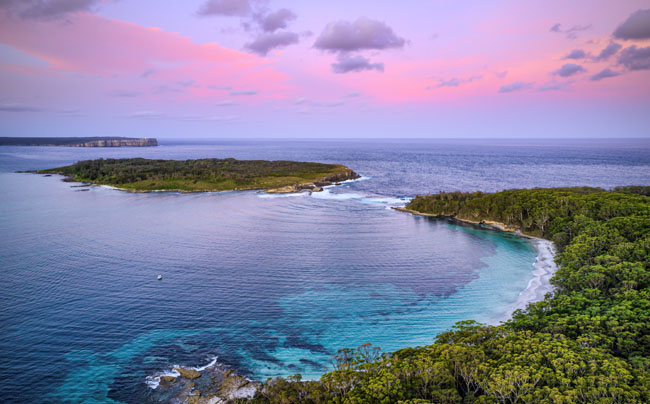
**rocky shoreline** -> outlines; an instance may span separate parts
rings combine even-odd
[[[355,172],[344,165],[309,162],[220,159],[215,158],[192,160],[153,160],[140,158],[120,159],[100,159],[81,161],[68,166],[23,172],[51,175],[58,174],[63,175],[66,182],[83,182],[125,191],[139,193],[160,192],[194,193],[254,190],[262,192],[273,193],[320,192],[325,187],[361,177]]]
[[[361,176],[352,170],[348,169],[345,171],[324,177],[316,181],[304,183],[277,188],[266,189],[261,191],[262,192],[274,194],[279,193],[294,193],[304,191],[321,192],[325,186],[337,185],[344,181],[352,180],[360,178]]]
[[[495,230],[514,233],[518,236],[531,239],[546,240],[541,238],[525,234],[519,228],[507,225],[507,224],[499,222],[486,220],[478,221],[474,221],[466,219],[462,219],[451,215],[443,215],[424,213],[410,209],[401,207],[393,207],[392,209],[418,216],[441,218],[446,218],[461,223],[470,224],[478,226],[483,226],[491,228]]]
[[[232,370],[219,363],[214,359],[210,364],[199,368],[175,366],[169,371],[157,376],[148,378],[147,383],[153,390],[152,396],[155,400],[160,402],[192,404],[221,404],[237,399],[252,398],[262,386],[260,382],[250,380],[236,373]]]
[[[68,176],[64,176],[63,182],[78,182],[82,185],[77,185],[72,187],[86,187],[95,185],[121,191],[136,193],[170,192],[181,193],[229,192],[230,191],[249,191],[256,190],[261,193],[278,194],[282,194],[304,192],[322,192],[324,187],[334,185],[338,185],[342,182],[361,178],[361,176],[352,170],[348,169],[345,171],[324,177],[316,181],[303,183],[276,188],[263,189],[259,188],[235,188],[231,190],[219,191],[192,191],[177,189],[143,190],[138,190],[123,188],[117,186],[76,180]],[[32,171],[23,171],[27,173],[35,173]],[[52,174],[45,174],[44,176],[52,176]]]

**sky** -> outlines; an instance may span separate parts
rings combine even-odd
[[[117,136],[178,138],[650,138],[650,0],[494,0],[314,1],[267,0],[0,0],[0,136]]]

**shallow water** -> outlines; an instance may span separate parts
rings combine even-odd
[[[152,402],[154,398],[146,382],[173,364],[205,365],[214,358],[256,378],[298,373],[313,378],[329,368],[329,358],[336,349],[370,342],[388,351],[432,342],[436,334],[459,320],[495,321],[513,308],[531,280],[537,253],[529,241],[500,233],[404,214],[387,208],[428,189],[494,189],[532,186],[650,184],[648,144],[530,145],[368,142],[218,142],[203,145],[169,143],[155,149],[95,149],[0,147],[0,257],[3,279],[0,285],[0,324],[4,335],[0,342],[0,395],[6,402]],[[139,156],[161,158],[225,157],[335,161],[348,165],[366,178],[310,196],[271,196],[248,192],[188,194],[164,193],[134,194],[93,186],[86,192],[54,177],[11,173],[16,170],[50,167],[96,157]]]

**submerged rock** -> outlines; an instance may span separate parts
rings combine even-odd
[[[173,383],[175,382],[177,378],[174,376],[161,376],[160,379],[160,383],[163,384],[168,384]]]
[[[224,404],[240,398],[252,398],[261,387],[261,383],[247,379],[215,361],[215,363],[203,368],[199,371],[193,368],[175,367],[175,370],[179,373],[179,377],[169,376],[159,376],[160,381],[155,388],[153,394],[154,400],[162,402],[197,404]]]
[[[196,379],[200,377],[201,373],[198,371],[194,369],[177,367],[176,369],[180,374],[183,377],[190,380]]]

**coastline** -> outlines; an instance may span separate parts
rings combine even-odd
[[[496,324],[506,321],[511,318],[513,313],[517,310],[524,310],[528,304],[544,300],[546,294],[553,291],[554,286],[549,282],[558,268],[554,260],[555,254],[555,246],[551,241],[534,237],[531,241],[537,252],[537,258],[533,265],[534,269],[532,272],[533,278],[529,280],[527,287],[520,294],[517,300],[508,309],[503,315],[496,319]]]
[[[229,402],[236,399],[248,399],[253,398],[257,391],[261,390],[262,384],[258,381],[239,375],[233,370],[218,362],[218,357],[211,357],[209,364],[194,367],[190,366],[173,365],[163,371],[145,378],[145,383],[156,401],[165,402],[201,404],[212,404]]]
[[[402,207],[393,207],[392,209],[402,212],[418,216],[440,218],[444,218],[461,223],[470,224],[478,226],[483,226],[491,228],[494,230],[513,233],[518,236],[531,239],[548,241],[548,240],[538,237],[525,234],[518,229],[507,225],[507,224],[499,222],[486,220],[480,221],[474,221],[467,219],[461,219],[455,216],[430,214],[425,213]]]
[[[96,186],[108,189],[134,193],[162,193],[166,192],[187,194],[198,193],[216,193],[238,191],[256,191],[260,193],[273,194],[295,194],[303,192],[322,192],[324,188],[336,186],[363,178],[352,170],[349,170],[345,172],[326,176],[311,182],[300,183],[277,188],[252,187],[246,188],[247,187],[219,190],[194,190],[172,189],[160,189],[142,190],[119,187],[114,185],[92,182],[87,180],[75,178],[64,174],[54,173],[49,173],[44,175],[49,177],[55,175],[63,176],[62,181],[70,183],[79,183],[83,185],[76,185],[76,187],[85,187]],[[42,174],[44,173],[32,171],[19,171],[18,173]]]
[[[274,172],[273,168],[261,167],[262,172],[245,178],[242,185],[231,187],[237,183],[238,170],[232,169],[225,169],[228,173],[218,179],[206,180],[195,186],[191,184],[197,184],[198,179],[186,176],[178,179],[168,185],[179,186],[183,188],[153,188],[157,185],[155,179],[147,186],[141,186],[147,179],[147,174],[120,185],[100,180],[93,180],[84,177],[88,172],[70,172],[78,163],[68,166],[51,169],[23,171],[18,172],[50,175],[55,174],[64,175],[63,182],[77,182],[92,185],[109,187],[113,189],[136,193],[164,192],[185,193],[196,193],[234,191],[255,191],[272,194],[283,194],[305,192],[322,192],[325,187],[339,184],[345,181],[359,179],[360,175],[345,166],[337,165],[333,168],[329,167],[329,171],[315,173],[319,177],[313,178],[314,173],[303,173],[299,170],[305,165],[314,165],[323,163],[292,162],[246,161],[242,160],[237,163],[246,167],[251,166],[255,169],[260,170],[260,164],[280,165],[281,170],[283,164],[292,164],[300,166],[290,173],[278,174]],[[230,161],[211,159],[211,163],[217,162],[224,165]],[[209,174],[213,172],[208,169],[203,169]],[[164,161],[154,161],[168,163],[172,160]],[[180,162],[181,164],[190,162],[190,160]],[[111,160],[112,162],[121,160]]]
[[[202,404],[232,400],[238,398],[251,398],[259,391],[263,390],[263,385],[258,381],[241,376],[217,362],[216,356],[207,365],[194,367],[173,365],[168,369],[147,377],[145,382],[155,396],[168,399],[185,402],[192,397],[192,403]],[[399,207],[392,207],[392,209],[420,216],[446,218],[458,222],[480,227],[485,230],[507,231],[521,237],[528,239],[537,252],[536,260],[533,264],[532,278],[528,282],[526,288],[520,292],[516,300],[502,307],[501,313],[484,322],[488,325],[498,325],[510,319],[514,311],[525,308],[528,304],[543,300],[546,294],[553,290],[550,280],[557,269],[554,259],[555,250],[552,242],[541,238],[525,235],[499,222],[475,222],[448,217],[422,213]]]
[[[532,277],[529,281],[527,287],[521,291],[517,300],[507,307],[504,313],[487,322],[491,325],[497,325],[510,319],[515,311],[524,309],[529,304],[544,300],[545,295],[553,290],[553,285],[549,282],[558,269],[554,260],[555,254],[555,247],[552,241],[538,237],[527,235],[518,230],[503,223],[492,221],[474,221],[462,219],[452,216],[438,215],[419,212],[414,210],[400,207],[392,207],[394,210],[419,216],[449,219],[462,224],[469,224],[481,227],[487,227],[493,230],[512,233],[516,235],[530,240],[537,252],[536,262],[532,264],[534,268],[532,272]]]

